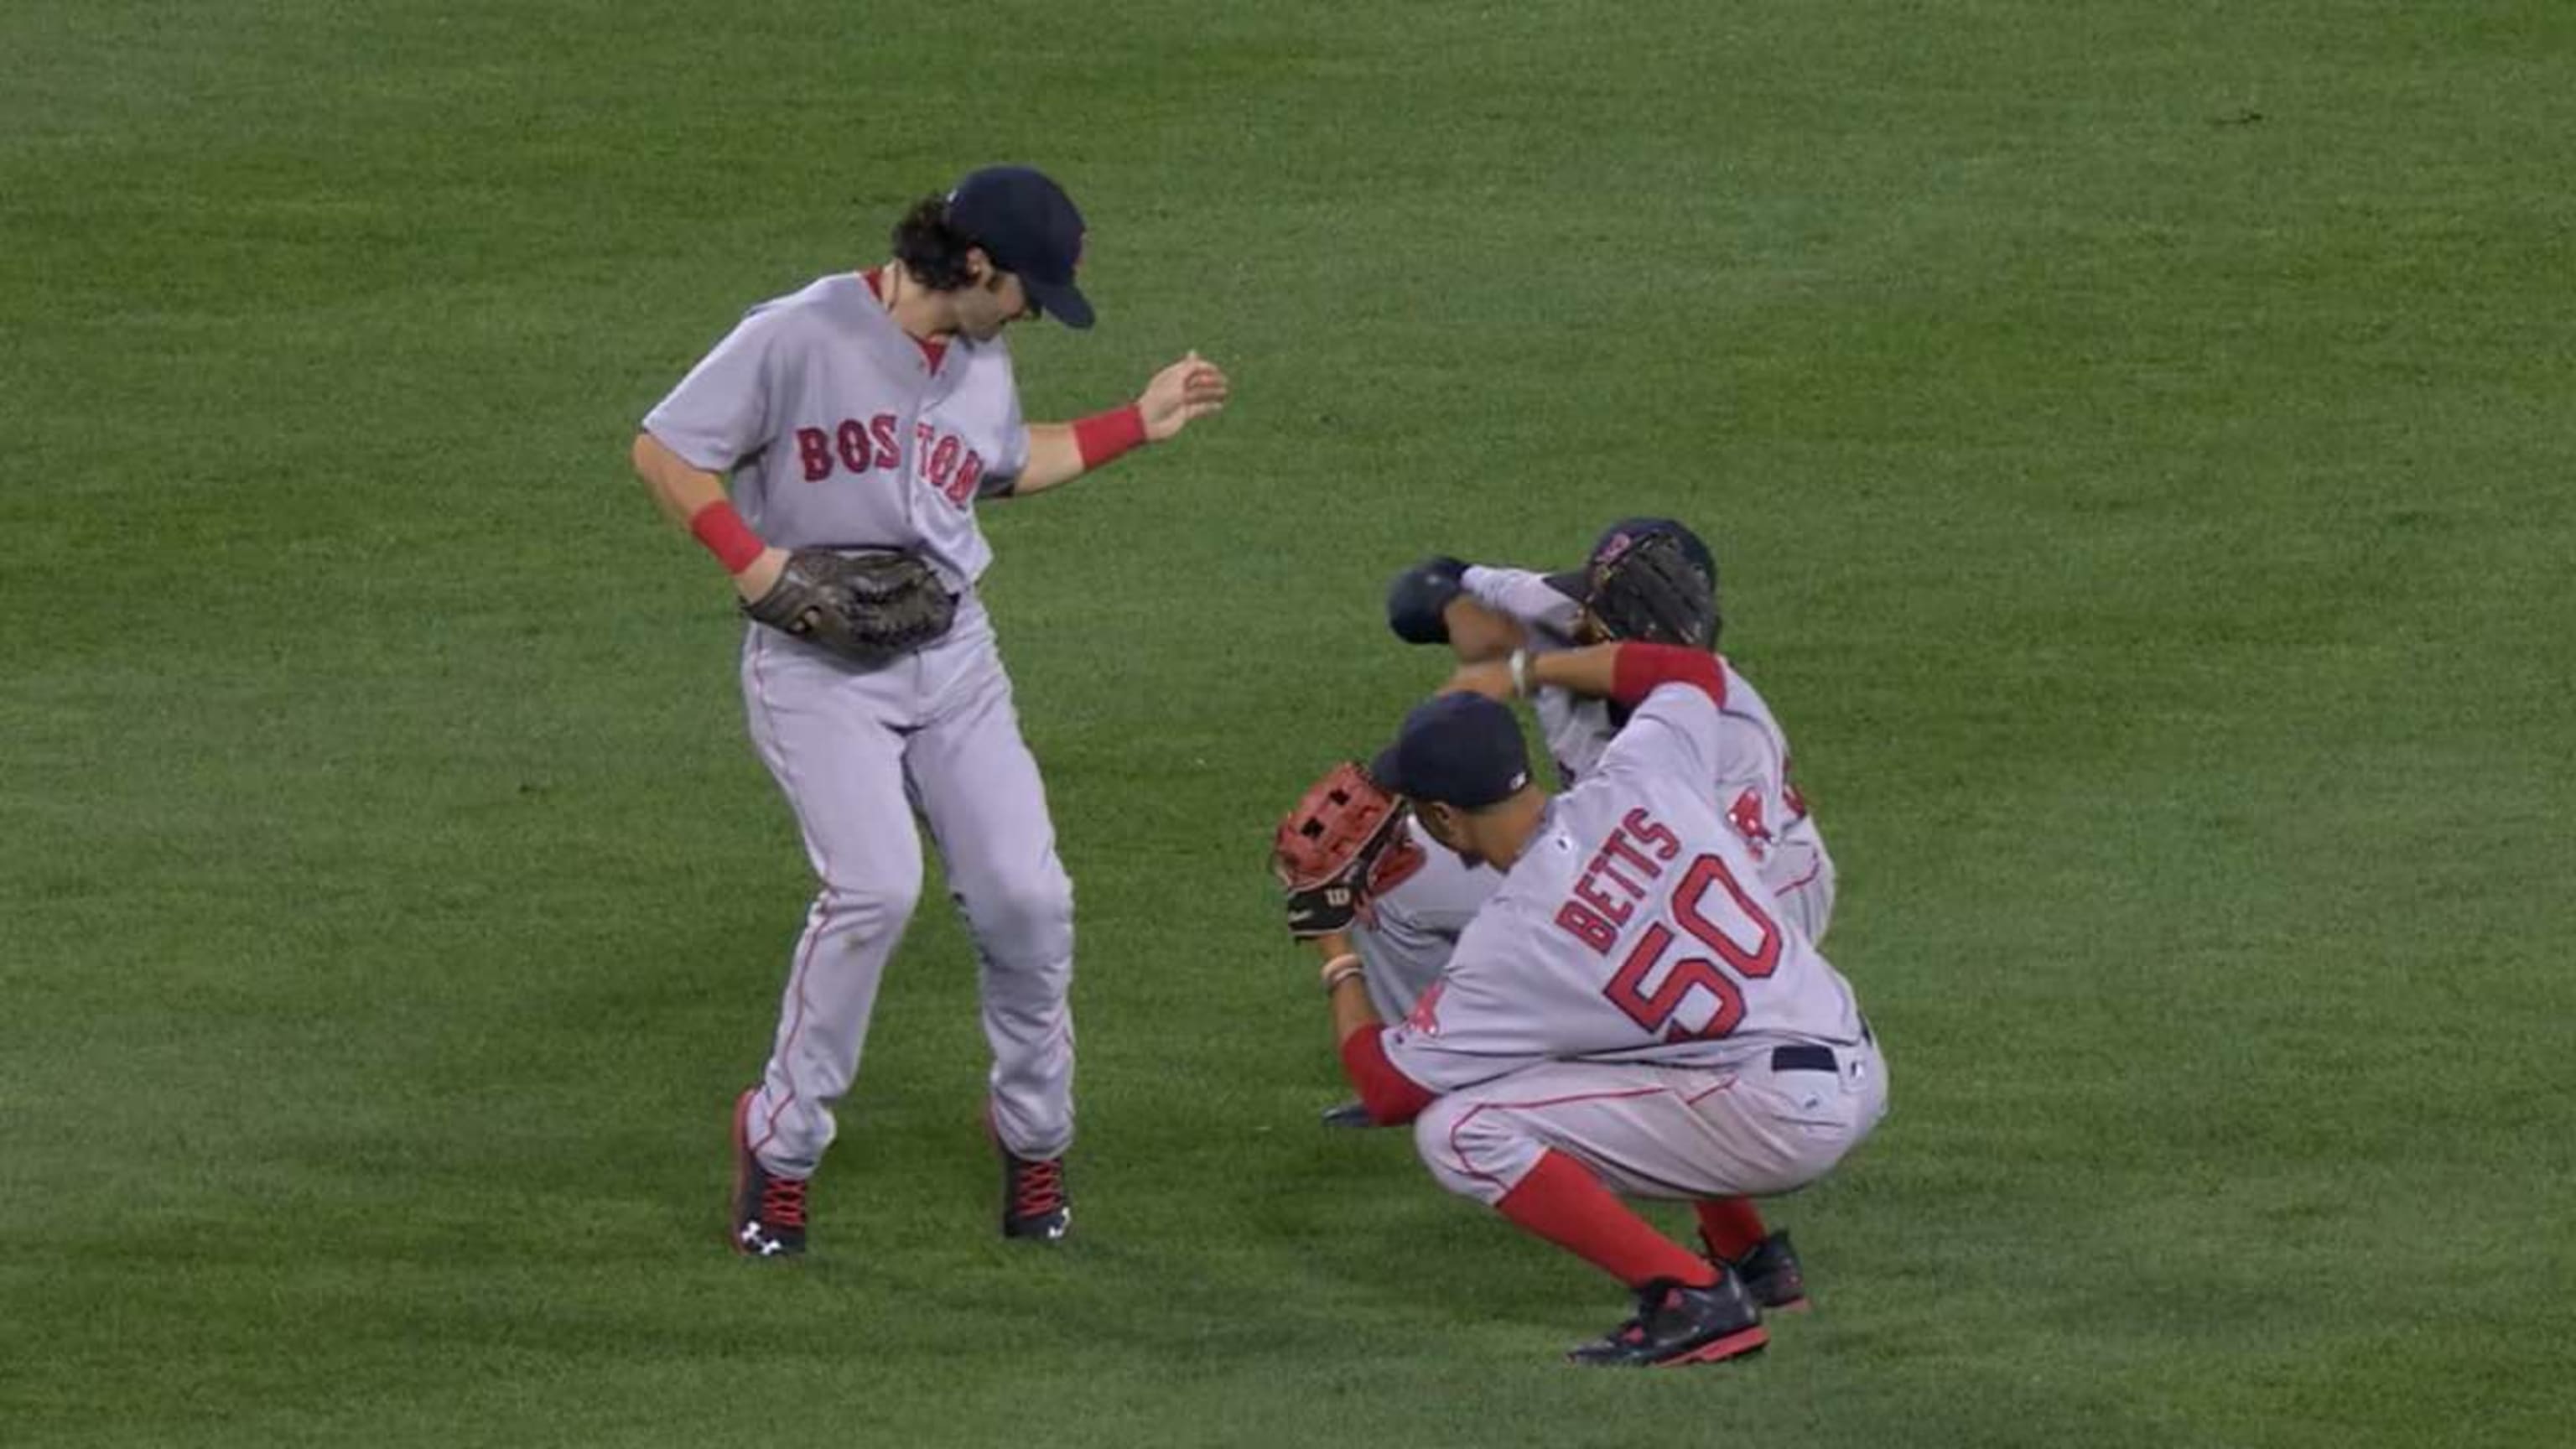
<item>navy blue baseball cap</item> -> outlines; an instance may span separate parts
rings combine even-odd
[[[1532,779],[1525,744],[1517,719],[1507,707],[1476,693],[1454,693],[1438,696],[1413,708],[1405,719],[1395,742],[1376,757],[1368,773],[1382,789],[1420,801],[1433,801],[1473,810],[1496,804],[1520,792]]]
[[[1553,589],[1578,603],[1590,604],[1591,581],[1595,571],[1610,563],[1646,538],[1662,534],[1674,535],[1685,558],[1701,571],[1714,589],[1719,575],[1712,555],[1704,541],[1688,527],[1674,519],[1655,517],[1632,517],[1614,523],[1600,535],[1582,568],[1546,576],[1546,581]]]
[[[1468,565],[1452,557],[1435,556],[1405,570],[1390,582],[1387,599],[1389,628],[1403,641],[1415,644],[1446,643],[1449,637],[1444,612],[1449,603],[1464,593],[1463,574]]]
[[[1077,330],[1093,325],[1094,311],[1073,280],[1082,255],[1085,228],[1082,217],[1062,188],[1041,172],[1025,166],[994,166],[974,171],[961,180],[947,198],[949,224],[982,246],[998,268],[1016,274],[1041,310]]]

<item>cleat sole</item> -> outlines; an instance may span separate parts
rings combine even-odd
[[[1655,1367],[1675,1367],[1694,1364],[1719,1362],[1760,1352],[1767,1344],[1770,1338],[1766,1330],[1756,1326],[1717,1339],[1693,1349],[1655,1362]]]

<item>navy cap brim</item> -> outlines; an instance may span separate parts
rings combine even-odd
[[[1367,770],[1370,780],[1391,794],[1402,796],[1411,794],[1400,779],[1398,764],[1399,744],[1390,744],[1373,758]]]
[[[1590,571],[1579,569],[1542,576],[1547,586],[1567,598],[1579,604],[1588,604],[1590,589]]]
[[[1046,314],[1056,318],[1068,327],[1077,330],[1088,330],[1095,320],[1092,306],[1073,282],[1046,283],[1022,273],[1021,279],[1024,289]]]

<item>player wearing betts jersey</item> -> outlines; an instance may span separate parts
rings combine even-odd
[[[1381,1022],[1344,935],[1323,935],[1324,978],[1345,1068],[1375,1120],[1414,1123],[1417,1148],[1439,1182],[1618,1277],[1639,1295],[1636,1318],[1571,1355],[1586,1364],[1671,1364],[1732,1358],[1767,1343],[1756,1306],[1735,1272],[1664,1238],[1618,1200],[1618,1194],[1711,1203],[1790,1191],[1819,1178],[1865,1137],[1886,1109],[1886,1069],[1850,987],[1782,911],[1708,785],[1725,747],[1726,678],[1714,657],[1698,649],[1627,642],[1462,669],[1451,692],[1418,707],[1367,775],[1410,801],[1425,831],[1443,847],[1504,874],[1441,973],[1398,1025]],[[1496,699],[1548,685],[1614,701],[1632,716],[1577,786],[1553,798],[1532,782],[1516,719]]]
[[[1052,1243],[1071,1222],[1061,1159],[1073,1136],[1072,904],[1037,768],[1020,734],[1010,689],[976,585],[992,556],[976,520],[977,504],[1052,488],[1223,407],[1224,372],[1193,354],[1157,373],[1136,402],[1074,424],[1024,423],[1004,328],[1046,313],[1085,329],[1093,311],[1075,282],[1083,220],[1059,186],[1033,169],[985,168],[913,208],[893,230],[893,260],[864,272],[838,273],[756,307],[645,417],[632,460],[662,510],[704,542],[731,574],[749,615],[740,673],[752,742],[791,803],[820,886],[794,951],[763,1079],[737,1100],[732,1123],[736,1178],[729,1232],[739,1253],[792,1257],[806,1248],[807,1183],[837,1131],[833,1108],[853,1082],[882,972],[913,911],[924,876],[916,813],[935,841],[978,952],[983,1026],[992,1054],[986,1117],[1003,1162],[1003,1233]]]

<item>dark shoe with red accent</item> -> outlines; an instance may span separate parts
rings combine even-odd
[[[1744,1283],[1748,1293],[1757,1304],[1769,1311],[1804,1311],[1810,1306],[1799,1264],[1785,1229],[1769,1235],[1742,1257],[1726,1264]]]
[[[1671,1366],[1722,1361],[1758,1352],[1769,1342],[1757,1309],[1734,1275],[1722,1273],[1717,1283],[1704,1287],[1687,1286],[1670,1279],[1653,1280],[1639,1290],[1638,1315],[1602,1339],[1574,1348],[1567,1357],[1577,1365],[1619,1367]]]
[[[1034,1160],[1016,1157],[1006,1148],[999,1148],[1004,1166],[1002,1236],[1054,1245],[1069,1233],[1071,1212],[1062,1157]]]
[[[747,1141],[748,1113],[757,1088],[738,1097],[732,1128],[735,1175],[728,1238],[736,1255],[762,1259],[800,1257],[805,1253],[807,1181],[773,1174],[762,1166]]]

